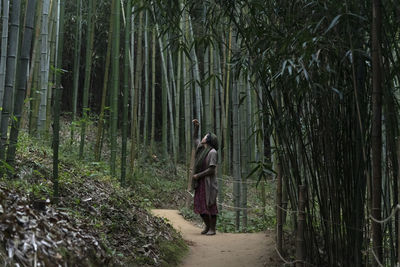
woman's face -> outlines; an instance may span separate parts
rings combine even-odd
[[[208,134],[206,134],[201,141],[202,144],[206,144],[207,142],[207,138]]]

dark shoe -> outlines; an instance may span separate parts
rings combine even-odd
[[[201,233],[201,235],[208,235],[209,229],[206,227]]]
[[[205,234],[208,236],[217,234],[216,233],[216,232],[211,230],[210,230]]]
[[[201,216],[205,224],[205,229],[200,233],[203,235],[207,234],[210,228],[210,217],[207,215],[203,215]]]
[[[210,221],[210,228],[208,232],[207,231],[206,235],[215,235],[216,233],[216,226],[217,216],[211,216]]]

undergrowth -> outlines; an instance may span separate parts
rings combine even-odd
[[[49,140],[33,138],[22,131],[19,139],[16,163],[16,168],[12,170],[14,174],[14,179],[2,178],[1,182],[5,188],[12,188],[12,194],[27,199],[32,211],[27,215],[36,213],[34,204],[43,202],[47,209],[54,207],[56,215],[63,217],[68,216],[67,225],[72,229],[77,229],[82,232],[82,236],[89,237],[101,246],[96,249],[104,252],[98,253],[82,252],[81,256],[74,256],[73,248],[61,244],[54,254],[73,265],[81,266],[87,264],[95,264],[141,266],[175,266],[188,248],[176,231],[161,219],[151,216],[146,209],[165,204],[175,190],[179,190],[180,183],[175,174],[176,170],[166,163],[151,156],[138,162],[146,167],[139,168],[133,175],[128,177],[128,187],[124,188],[120,187],[118,179],[111,176],[106,161],[96,162],[88,160],[79,160],[76,150],[76,144],[71,144],[65,139],[60,149],[59,178],[60,196],[57,207],[49,201],[53,199],[52,166],[52,153]],[[55,243],[63,240],[58,231],[54,236]],[[76,258],[82,256],[89,260],[81,263]],[[29,235],[32,231],[28,229],[23,234],[19,233],[17,236]],[[7,207],[12,207],[4,204],[1,208],[8,212]],[[15,252],[20,248],[15,247]]]

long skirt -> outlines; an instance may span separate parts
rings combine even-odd
[[[205,178],[200,178],[202,179],[199,179],[197,188],[195,189],[194,202],[194,212],[198,214],[217,215],[218,213],[217,205],[215,204],[208,207],[207,208],[206,197],[206,183]]]

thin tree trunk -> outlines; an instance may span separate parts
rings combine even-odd
[[[48,26],[49,4],[49,0],[43,0],[42,20],[41,41],[41,47],[40,70],[40,100],[38,122],[38,126],[37,126],[39,134],[43,133],[45,129],[46,114],[47,102],[47,95],[49,72],[48,63],[49,57],[48,52],[49,54],[48,43]]]
[[[181,13],[181,16],[179,24],[179,28],[182,34],[179,37],[179,45],[177,53],[178,53],[177,58],[177,77],[176,86],[175,103],[176,107],[175,112],[175,143],[177,152],[175,158],[175,165],[177,164],[179,151],[180,151],[180,127],[179,129],[180,123],[180,107],[181,87],[182,83],[181,79],[182,71],[182,54],[183,36],[184,32],[183,25],[183,20],[184,18],[182,14],[183,10],[183,1],[179,0],[179,5]]]
[[[212,51],[211,42],[209,43],[205,43],[204,64],[204,80],[208,81],[206,85],[203,87],[204,97],[204,103],[203,118],[204,116],[203,123],[205,126],[207,132],[213,131],[212,126],[211,119],[214,114],[210,113],[211,109],[211,98],[212,92],[211,94],[212,84],[211,80],[212,68]],[[208,10],[207,1],[203,2],[204,6],[203,11],[203,25],[206,25],[207,15],[207,8]],[[204,31],[206,35],[209,34],[209,29],[206,27],[204,27]]]
[[[215,86],[214,79],[215,81],[214,70],[214,49],[212,44],[210,44],[209,49],[209,64],[210,62],[209,71],[210,75],[209,73],[210,78],[209,83],[209,94],[210,98],[209,103],[209,110],[205,110],[210,114],[208,124],[209,131],[215,132],[215,110],[215,105],[214,101],[215,93]]]
[[[80,147],[79,156],[82,160],[84,156],[84,148],[86,136],[86,129],[87,121],[89,117],[88,115],[89,109],[89,94],[91,78],[92,58],[93,46],[94,38],[95,20],[96,0],[89,0],[88,23],[88,31],[86,47],[85,73],[84,87],[83,91],[82,110],[81,133]]]
[[[210,76],[209,69],[210,69],[209,64],[210,64],[209,59],[209,51],[208,47],[206,47],[204,55],[204,79],[207,80],[208,78],[208,85],[207,85],[203,87],[204,99],[204,111],[202,108],[202,112],[203,118],[202,123],[204,124],[205,132],[209,132],[211,131],[211,127],[210,120],[211,114],[209,113],[210,107],[210,79],[209,81]]]
[[[40,40],[41,18],[42,13],[41,13],[43,2],[39,0],[38,5],[36,11],[36,20],[35,18],[36,23],[35,28],[36,28],[35,33],[34,42],[32,51],[31,64],[29,71],[29,76],[27,84],[27,90],[26,94],[28,98],[34,98],[32,97],[35,93],[31,92],[33,77],[36,71],[35,66],[36,68],[36,64],[35,64],[37,56],[38,46]],[[28,101],[26,101],[25,106],[22,112],[21,124],[23,128],[28,124],[30,116],[29,115],[31,111],[32,105],[32,100]]]
[[[191,51],[191,55],[193,62],[193,69],[194,81],[196,100],[196,115],[198,120],[200,121],[202,120],[201,113],[202,107],[201,98],[202,100],[201,89],[200,84],[202,80],[201,79],[198,60],[196,52],[195,46],[193,46]],[[191,20],[190,14],[187,12],[187,26],[189,31],[189,35],[188,40],[193,43],[194,41],[194,35]],[[199,131],[202,132],[202,126],[200,125]]]
[[[33,62],[34,66],[32,69],[34,69],[32,86],[31,97],[32,98],[31,103],[32,110],[31,111],[29,125],[29,133],[32,135],[36,134],[38,117],[40,100],[40,96],[37,92],[40,86],[39,83],[40,57],[36,56],[36,60]],[[41,48],[38,45],[36,48],[38,50]],[[39,50],[35,53],[39,55]]]
[[[233,87],[232,100],[233,105],[232,114],[232,120],[233,142],[233,158],[234,180],[234,191],[233,189],[235,207],[237,207],[236,212],[236,220],[235,222],[236,230],[240,230],[240,184],[241,186],[240,157],[241,149],[240,144],[240,140],[239,117],[239,90],[238,85],[236,80]],[[236,48],[236,44],[234,47]]]
[[[6,69],[5,86],[3,102],[2,116],[0,128],[0,160],[5,160],[5,154],[6,150],[8,129],[9,123],[9,119],[11,115],[12,109],[12,97],[14,89],[15,72],[18,46],[18,42],[21,2],[20,0],[15,0],[12,6],[12,10],[10,20],[10,28],[9,43],[7,53],[7,62]]]
[[[57,71],[56,74],[56,88],[54,96],[54,115],[53,138],[53,192],[54,190],[53,197],[57,203],[59,195],[58,180],[58,163],[59,153],[58,155],[59,147],[59,134],[60,126],[59,122],[60,116],[60,104],[62,90],[61,79],[61,72]],[[64,24],[65,0],[59,0],[59,7],[60,12],[59,19],[59,33],[57,55],[56,65],[56,69],[62,69],[62,62],[64,39]]]
[[[2,26],[2,30],[1,49],[0,70],[0,107],[2,110],[3,103],[4,89],[6,72],[7,52],[8,35],[9,9],[9,1],[7,0],[3,0],[3,5]],[[1,124],[1,115],[0,117],[0,126]]]
[[[156,36],[155,29],[153,29],[152,34],[152,115],[151,134],[151,149],[154,150],[155,127],[155,86],[156,78],[155,80],[156,70],[155,66],[156,62],[156,58],[155,60],[156,54]]]
[[[227,68],[226,72],[225,95],[225,116],[223,128],[224,136],[224,147],[223,151],[224,161],[224,174],[228,174],[230,165],[229,150],[230,152],[229,145],[230,144],[229,137],[228,129],[229,119],[229,110],[230,96],[229,92],[230,88],[230,72],[232,48],[232,27],[230,27],[229,30],[228,45]]]
[[[185,152],[186,164],[188,171],[188,181],[190,177],[190,168],[189,168],[191,160],[191,151],[192,147],[191,142],[191,122],[192,116],[191,101],[190,92],[192,87],[189,82],[190,76],[190,72],[189,59],[185,53],[182,58],[183,60],[183,86],[184,94],[185,126]],[[184,15],[184,31],[183,31],[186,36],[187,41],[189,37],[189,28],[187,19],[188,17],[188,13],[186,9],[183,13]],[[200,119],[199,117],[195,119]]]
[[[75,120],[76,122],[77,110],[78,95],[79,87],[80,65],[81,44],[82,36],[81,31],[82,33],[82,0],[76,0],[77,9],[76,12],[77,19],[76,23],[75,32],[74,58],[73,81],[73,94],[72,98],[73,104],[72,123],[71,132],[71,145],[75,139],[74,134],[75,127],[74,126]],[[100,123],[100,118],[99,121]]]
[[[50,17],[53,17],[50,27],[50,32],[51,34],[49,42],[51,43],[49,44],[50,50],[50,66],[55,66],[56,62],[57,50],[57,43],[59,32],[58,21],[55,19],[58,15],[58,6],[53,3],[57,1],[55,0],[51,0],[51,6],[53,6],[51,9]],[[47,108],[46,121],[46,131],[49,131],[51,122],[52,111],[51,106],[53,95],[53,89],[55,89],[55,72],[53,69],[52,73],[50,72],[49,86],[47,96],[47,106],[50,108]]]
[[[143,52],[142,45],[143,37],[142,39],[143,33],[143,11],[140,11],[139,14],[138,36],[137,49],[136,67],[136,71],[135,78],[136,76],[135,85],[135,104],[134,109],[136,113],[134,115],[134,126],[136,145],[139,146],[140,142],[140,114],[140,103],[139,98],[140,100],[142,90],[141,86],[142,82],[141,83],[142,77],[142,64]],[[142,1],[140,1],[140,6],[142,5]]]
[[[277,249],[279,253],[282,253],[283,247],[283,229],[282,198],[282,168],[280,163],[278,160],[277,169],[277,178],[276,199],[276,206],[277,204],[276,211],[277,220],[276,227],[276,235]],[[266,193],[262,192],[263,194],[262,196],[264,201],[265,198],[265,194]],[[265,187],[263,183],[262,185],[265,191]],[[264,204],[263,202],[263,206],[264,208]]]
[[[130,66],[129,62],[130,56],[129,58],[130,42],[130,35],[131,23],[130,19],[127,19],[125,26],[125,40],[124,63],[124,76],[123,99],[123,106],[122,129],[122,142],[121,165],[121,186],[125,186],[125,182],[127,159],[127,144],[128,122],[128,113],[129,105],[128,107],[129,87],[129,70]],[[127,18],[131,17],[131,5],[132,7],[131,1],[128,1],[126,10]]]
[[[16,149],[18,138],[21,115],[24,104],[26,88],[28,67],[31,51],[32,35],[34,24],[35,12],[36,0],[28,0],[25,18],[25,25],[22,43],[20,56],[18,62],[17,72],[16,89],[16,93],[14,109],[14,115],[15,119],[12,120],[12,123],[10,135],[10,142],[9,147],[7,153],[7,163],[12,166],[14,166],[15,157]]]
[[[136,156],[136,126],[137,108],[136,95],[135,91],[136,89],[135,85],[136,85],[134,60],[135,52],[135,28],[135,17],[134,6],[132,7],[131,28],[131,83],[131,94],[130,92],[131,98],[131,143],[130,160],[130,172],[133,173],[134,167],[134,163]]]
[[[112,80],[111,103],[111,121],[110,125],[111,129],[111,153],[110,166],[112,175],[116,175],[116,165],[117,139],[118,115],[118,105],[119,83],[119,67],[120,45],[120,5],[119,1],[116,1],[114,11],[114,23],[112,57],[113,61],[112,68]]]
[[[114,21],[112,18],[110,21],[107,48],[106,54],[105,71],[104,75],[102,93],[101,106],[98,124],[96,140],[94,151],[96,161],[100,161],[101,155],[101,142],[104,130],[104,121],[105,109],[107,93],[107,89],[109,85],[109,76],[111,52],[113,36],[114,26]],[[112,0],[111,7],[111,12],[112,14],[115,7],[115,1],[117,0]]]
[[[168,95],[168,79],[166,71],[164,69],[164,65],[162,62],[162,117],[162,149],[164,158],[167,158],[168,154]],[[165,52],[163,48],[162,42],[161,40],[162,36],[159,35],[159,31],[156,24],[157,33],[159,42],[159,48],[161,57],[161,61],[163,62],[165,57]]]
[[[182,52],[180,48],[178,50],[177,75],[176,89],[175,98],[175,142],[176,152],[174,155],[175,166],[177,164],[179,152],[180,150],[180,127],[179,129],[180,123],[180,104],[181,88],[182,80],[181,82],[182,64]]]
[[[382,96],[381,51],[381,29],[382,25],[381,16],[381,0],[373,0],[372,3],[372,39],[372,79],[373,83],[372,102],[371,148],[372,152],[372,207],[371,214],[375,219],[380,220],[381,216],[382,179]],[[382,262],[382,234],[381,225],[373,220],[372,227],[373,250],[379,261]],[[373,264],[378,266],[378,263]]]
[[[169,60],[168,59],[169,65],[169,70],[170,76],[169,76],[171,84],[169,87],[168,96],[169,101],[167,102],[169,103],[170,115],[171,125],[170,129],[171,137],[171,142],[173,157],[175,165],[176,167],[177,157],[177,152],[179,149],[177,145],[176,144],[176,135],[180,135],[175,132],[176,126],[176,122],[175,120],[177,112],[176,109],[179,108],[179,104],[176,103],[178,100],[176,89],[176,85],[173,60],[172,55],[169,38],[170,38],[168,34],[167,36],[166,47],[166,53]],[[173,107],[175,107],[175,117],[173,111],[174,113]]]
[[[143,132],[144,146],[148,145],[147,144],[148,136],[148,121],[149,113],[148,115],[149,103],[149,72],[149,57],[148,36],[148,12],[146,9],[145,14],[145,20],[144,39],[145,45],[144,58],[145,78],[145,88],[144,115],[144,127]]]
[[[218,138],[218,141],[221,142],[222,138],[222,134],[221,113],[222,109],[221,108],[221,99],[220,95],[221,87],[219,81],[219,79],[213,79],[213,81],[215,85],[215,114],[216,134]],[[215,75],[221,77],[220,65],[220,61],[219,50],[215,48],[214,53],[215,62],[214,66],[214,70],[213,70]],[[218,198],[220,203],[223,203],[224,199],[223,185],[223,181],[220,179],[218,179]],[[222,167],[221,165],[222,161],[221,156],[219,156],[218,159],[217,174],[217,178],[221,178],[221,171]],[[217,209],[222,210],[222,205],[219,205]]]
[[[172,93],[171,93],[168,79],[168,75],[166,57],[167,52],[164,48],[162,38],[160,35],[159,27],[156,22],[156,30],[159,37],[159,45],[161,53],[161,60],[166,92],[163,92],[163,146],[165,157],[167,154],[167,117],[168,109],[169,107],[170,113],[170,123],[171,139],[173,151],[175,155],[175,140],[174,125],[174,121],[172,105]],[[168,97],[168,102],[167,100]],[[167,106],[168,103],[168,107]]]
[[[397,165],[398,171],[396,179],[397,179],[397,197],[398,203],[400,200],[400,139],[397,139]],[[399,265],[400,263],[400,212],[397,212],[397,255],[397,265]]]
[[[239,118],[241,127],[240,128],[240,155],[241,177],[243,182],[241,185],[241,207],[243,208],[242,217],[242,227],[243,231],[246,231],[247,225],[247,184],[246,182],[248,158],[247,141],[248,140],[247,131],[248,127],[249,127],[247,119],[247,108],[245,103],[242,103],[239,108]],[[246,91],[246,85],[244,80],[245,78],[243,72],[239,78],[240,95],[243,95]]]

